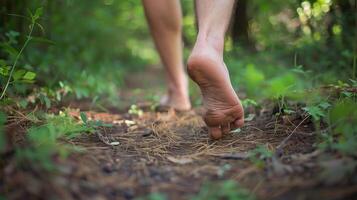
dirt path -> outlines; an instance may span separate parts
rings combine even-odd
[[[95,134],[81,136],[70,142],[86,147],[86,152],[72,155],[66,163],[59,163],[62,168],[60,175],[47,186],[41,187],[41,196],[46,198],[75,199],[133,199],[146,196],[150,193],[160,193],[166,195],[167,199],[190,199],[201,191],[201,195],[205,192],[223,192],[230,193],[233,191],[220,187],[229,180],[234,180],[239,184],[233,192],[245,187],[258,199],[351,199],[357,194],[357,186],[340,181],[327,184],[320,177],[320,168],[318,164],[324,155],[313,146],[317,138],[310,121],[301,116],[286,118],[275,118],[273,106],[268,106],[261,110],[254,111],[254,118],[248,120],[244,128],[223,138],[219,141],[211,141],[207,136],[207,132],[199,115],[200,109],[186,113],[164,112],[152,112],[145,102],[141,108],[145,112],[140,116],[124,113],[99,113],[91,112],[87,113],[90,117],[114,124],[113,128],[104,128]],[[158,72],[154,70],[144,72],[127,81],[129,86],[122,94],[129,103],[133,96],[142,96],[141,92],[160,91],[162,81],[156,80]],[[291,137],[277,153],[273,151],[292,133]],[[39,174],[37,184],[43,184],[44,177]],[[24,178],[34,179],[34,175],[23,174]],[[139,93],[132,92],[139,87],[143,87]],[[255,150],[256,154],[252,156],[251,150]]]

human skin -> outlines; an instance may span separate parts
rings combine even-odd
[[[204,116],[204,120],[209,129],[209,133],[213,139],[217,139],[221,138],[223,134],[227,133],[231,130],[243,126],[244,122],[244,111],[240,101],[231,84],[228,70],[223,60],[224,44],[224,39],[235,2],[232,0],[224,0],[220,1],[214,0],[196,0],[198,23],[199,31],[196,42],[188,61],[188,72],[191,78],[197,83],[201,90],[206,111]]]
[[[180,2],[175,0],[142,0],[144,7],[145,14],[147,19],[151,34],[165,70],[165,74],[168,85],[167,93],[161,100],[160,104],[163,105],[172,107],[178,110],[189,110],[191,106],[188,93],[188,83],[187,76],[184,69],[182,50],[182,18]]]
[[[224,39],[228,26],[235,1],[233,0],[196,0],[198,23],[199,30],[195,45],[187,62],[187,67],[188,73],[193,81],[196,82],[200,89],[202,94],[205,111],[203,118],[208,127],[209,133],[213,139],[219,139],[226,133],[233,129],[243,126],[244,122],[244,111],[240,101],[231,84],[228,70],[223,60],[224,44]],[[187,81],[182,66],[181,17],[179,1],[169,0],[143,0],[144,5],[149,24],[153,37],[161,58],[166,69],[169,86],[168,101],[173,105],[180,103],[180,99],[172,100],[175,95],[169,92],[181,91],[181,93],[188,94],[187,87]],[[175,96],[180,96],[186,98],[185,95],[178,94]]]

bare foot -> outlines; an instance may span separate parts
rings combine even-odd
[[[182,92],[169,90],[168,93],[161,98],[160,103],[161,106],[166,106],[172,108],[173,108],[178,111],[186,111],[191,109],[191,106],[189,98],[187,92]]]
[[[223,60],[222,53],[212,46],[197,42],[189,58],[187,66],[190,77],[197,83],[201,90],[204,106],[206,111],[204,116],[204,120],[208,127],[210,136],[214,139],[218,139],[222,137],[223,133],[228,133],[231,129],[243,126],[244,122],[244,111],[240,101],[231,85],[228,71]]]

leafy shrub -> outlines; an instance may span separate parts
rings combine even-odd
[[[356,156],[357,142],[357,102],[353,101],[347,99],[339,102],[332,108],[329,114],[330,124],[332,130],[331,134],[337,136],[337,140],[330,145],[331,148],[339,151],[345,154],[350,155]]]
[[[30,71],[24,70],[26,69],[15,70],[20,59],[25,49],[30,41],[31,41],[35,26],[38,25],[37,21],[42,14],[42,8],[37,8],[34,14],[29,11],[29,18],[30,22],[29,28],[29,32],[25,41],[19,51],[12,47],[13,44],[18,44],[15,37],[19,34],[15,34],[18,32],[11,31],[7,32],[8,40],[1,43],[2,49],[4,49],[9,55],[10,60],[13,62],[11,66],[7,66],[6,60],[1,60],[0,65],[0,77],[3,77],[5,81],[0,81],[1,85],[3,85],[2,90],[0,97],[0,100],[4,98],[10,84],[19,83],[33,83],[36,76],[36,73]]]
[[[30,144],[22,148],[16,148],[16,154],[17,160],[21,166],[27,163],[34,167],[38,167],[42,168],[46,170],[55,170],[56,166],[53,164],[52,160],[54,156],[58,156],[63,159],[68,156],[71,152],[76,151],[81,149],[76,146],[70,145],[60,140],[65,140],[73,138],[83,133],[90,132],[94,131],[94,127],[79,123],[75,122],[74,119],[68,116],[64,113],[61,113],[58,115],[49,114],[45,115],[46,121],[43,125],[38,126],[34,126],[28,129],[28,133],[26,135],[27,140]]]

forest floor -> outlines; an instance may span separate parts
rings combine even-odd
[[[198,107],[188,112],[178,113],[172,110],[165,112],[153,112],[149,102],[142,97],[149,91],[160,91],[162,85],[157,70],[139,72],[126,81],[127,88],[121,91],[122,101],[130,105],[135,98],[139,109],[144,112],[139,116],[128,114],[127,109],[117,110],[108,108],[108,112],[86,110],[88,118],[98,120],[114,125],[110,127],[103,127],[94,133],[81,135],[67,142],[84,147],[84,152],[71,154],[68,159],[55,161],[60,168],[59,172],[51,178],[40,171],[12,171],[10,166],[4,169],[9,184],[18,189],[9,192],[11,199],[133,199],[140,197],[144,199],[161,200],[163,195],[170,199],[208,199],[206,195],[213,197],[213,193],[226,193],[216,199],[226,199],[236,192],[240,192],[243,199],[255,198],[260,199],[353,199],[357,197],[357,185],[350,184],[346,179],[340,176],[338,167],[340,163],[347,162],[334,154],[321,151],[314,145],[318,139],[314,126],[310,119],[298,112],[293,115],[276,117],[273,103],[266,102],[259,110],[246,110],[251,114],[244,127],[238,131],[227,135],[219,141],[214,141],[209,138],[204,124],[200,116],[202,109]],[[80,120],[79,108],[85,111],[85,103],[72,102],[70,115]],[[238,183],[231,190],[228,179]],[[332,174],[322,175],[325,169],[332,169]],[[151,192],[158,195],[148,196]]]

